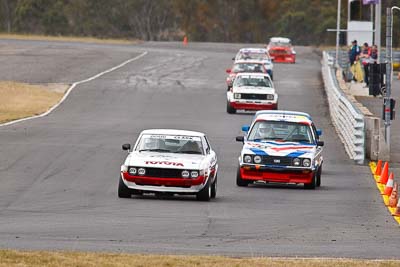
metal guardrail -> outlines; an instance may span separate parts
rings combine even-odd
[[[324,51],[323,53],[322,66],[322,74],[328,99],[332,123],[333,123],[349,157],[354,160],[358,164],[363,164],[365,159],[365,125],[363,113],[349,100],[347,96],[340,88],[338,83],[333,65],[334,59],[331,55]]]

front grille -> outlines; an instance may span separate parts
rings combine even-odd
[[[292,166],[292,157],[288,157],[270,156],[263,156],[262,161],[263,164],[268,165],[285,166]]]
[[[266,94],[257,94],[241,93],[241,97],[242,99],[257,100],[266,100],[268,99],[268,95]]]
[[[146,172],[145,176],[148,177],[170,178],[182,178],[182,171],[184,170],[178,169],[172,169],[154,168],[145,168]]]

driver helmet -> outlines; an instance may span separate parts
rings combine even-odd
[[[272,129],[272,125],[267,123],[262,123],[261,125],[260,123],[259,130],[258,128],[260,136],[265,137],[267,137],[271,131]]]
[[[158,140],[154,138],[146,138],[144,141],[144,148],[147,149],[157,149],[158,147]]]

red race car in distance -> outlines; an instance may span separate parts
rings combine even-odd
[[[294,64],[296,60],[296,53],[293,47],[289,38],[281,37],[271,37],[269,43],[267,46],[267,49],[273,61],[273,62],[284,63],[292,63]]]

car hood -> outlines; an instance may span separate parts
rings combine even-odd
[[[184,154],[166,153],[144,152],[133,151],[129,155],[126,160],[125,165],[129,166],[146,167],[160,168],[177,169],[201,169],[204,156],[202,155]]]
[[[315,155],[316,151],[316,145],[296,142],[276,142],[272,141],[258,142],[251,142],[249,141],[244,144],[242,151],[242,154],[258,155],[271,156],[279,156],[307,158],[311,158]]]
[[[250,87],[245,86],[243,87],[237,87],[233,88],[233,92],[236,93],[248,93],[253,94],[251,93],[260,94],[275,94],[275,89],[270,87],[260,87],[248,86]]]

